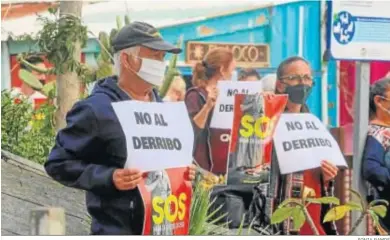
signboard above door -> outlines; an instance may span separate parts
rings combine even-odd
[[[270,67],[270,54],[269,45],[265,44],[242,44],[220,43],[198,42],[193,42],[189,41],[191,42],[187,42],[186,51],[186,64],[193,64],[197,62],[202,61],[205,55],[211,50],[218,47],[228,48],[232,50],[235,59],[237,63],[237,67],[248,68],[259,68]]]

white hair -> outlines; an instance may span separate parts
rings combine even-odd
[[[261,79],[263,87],[263,91],[270,91],[274,92],[276,87],[276,82],[277,78],[276,74],[268,74]]]
[[[138,56],[140,49],[140,47],[139,46],[135,46],[133,47],[127,48],[119,51],[115,53],[114,54],[113,58],[114,64],[114,72],[118,77],[120,74],[121,67],[121,63],[120,56],[122,52],[123,52],[127,54],[131,54],[137,56]]]

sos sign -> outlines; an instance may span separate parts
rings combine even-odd
[[[184,220],[186,213],[187,208],[186,207],[187,195],[184,193],[180,193],[178,197],[172,194],[165,199],[161,197],[157,196],[153,198],[152,203],[153,210],[154,214],[152,216],[154,224],[158,225],[163,223],[164,219],[168,220],[168,222],[172,223],[178,220],[180,221]]]
[[[240,136],[247,138],[251,137],[255,134],[258,138],[263,139],[264,139],[270,136],[274,127],[274,122],[275,124],[274,118],[270,119],[270,118],[266,116],[262,116],[256,119],[252,116],[248,114],[247,114],[242,117],[240,122],[241,124],[241,129],[239,130]]]

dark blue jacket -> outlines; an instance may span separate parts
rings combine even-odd
[[[390,132],[390,128],[374,124],[370,124],[368,130],[368,134],[364,150],[362,170],[363,178],[370,183],[371,187],[369,189],[369,201],[376,199],[384,199],[390,202]],[[379,218],[382,226],[388,231],[390,231],[390,211],[387,211],[385,218]]]
[[[366,142],[363,161],[363,177],[372,184],[375,188],[390,190],[390,169],[386,162],[386,150],[382,144],[373,136],[368,136]],[[381,190],[381,197],[384,197],[390,200],[390,192]]]
[[[87,99],[77,102],[66,116],[67,126],[58,132],[54,146],[45,165],[46,171],[52,178],[66,186],[86,190],[86,203],[88,211],[92,218],[91,234],[118,235],[142,234],[144,209],[138,189],[127,191],[120,191],[115,188],[112,178],[114,170],[118,168],[123,168],[127,157],[126,141],[124,133],[113,109],[111,103],[126,100],[130,100],[129,96],[118,87],[116,76],[98,81],[92,93]],[[156,91],[154,91],[155,100],[161,102]]]

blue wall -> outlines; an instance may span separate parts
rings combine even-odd
[[[316,115],[321,118],[321,66],[322,62],[321,45],[320,1],[298,1],[298,2],[283,4],[269,8],[255,9],[249,11],[207,19],[193,23],[190,23],[163,28],[160,31],[164,38],[173,43],[182,35],[184,42],[189,41],[216,42],[246,43],[250,42],[255,43],[267,43],[270,45],[271,67],[266,69],[259,69],[260,72],[265,73],[275,72],[278,65],[282,60],[290,56],[298,55],[299,51],[299,8],[303,5],[304,11],[303,44],[302,55],[310,62],[315,74],[315,84],[312,94],[308,100],[308,104],[312,112]],[[336,77],[336,66],[335,62],[330,62],[328,68],[328,81],[329,85],[328,98],[336,107],[336,92],[337,88]],[[329,109],[328,116],[330,125],[336,126],[337,109],[334,107]],[[207,36],[203,36],[196,30],[202,26],[215,30],[212,34]],[[257,18],[262,15],[266,17],[266,21],[261,24],[255,24]],[[190,74],[192,70],[189,67],[181,69],[183,74]],[[185,51],[179,56],[179,60],[184,61],[185,57]],[[247,26],[250,21],[254,23],[252,26]]]

